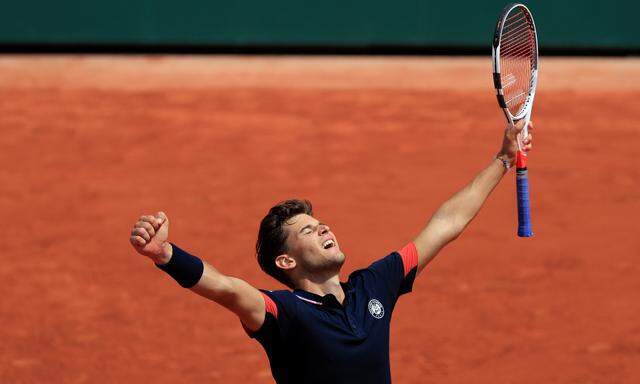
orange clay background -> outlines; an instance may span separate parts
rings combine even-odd
[[[164,210],[171,220],[170,239],[224,271],[265,289],[282,288],[262,273],[255,260],[254,245],[259,221],[274,202],[293,197],[310,198],[319,217],[331,225],[347,255],[342,277],[404,245],[420,231],[439,204],[471,180],[497,152],[505,122],[492,90],[490,58],[211,57],[1,56],[0,61],[0,198],[2,255],[0,261],[0,383],[272,383],[267,358],[259,344],[247,337],[232,313],[185,290],[136,253],[128,243],[129,231],[139,215]],[[640,383],[640,244],[637,218],[640,213],[639,119],[640,67],[639,59],[543,59],[533,118],[535,125],[534,149],[529,159],[534,239],[517,239],[514,172],[509,172],[464,234],[441,253],[416,281],[413,293],[402,297],[393,316],[391,342],[392,375],[395,383]]]

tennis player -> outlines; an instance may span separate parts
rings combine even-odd
[[[410,292],[415,278],[446,244],[457,238],[477,213],[490,193],[515,162],[518,133],[523,129],[523,123],[505,128],[502,146],[496,157],[464,188],[451,197],[437,210],[421,233],[411,242],[398,250],[374,262],[368,267],[351,273],[346,283],[339,280],[339,273],[345,259],[337,238],[328,225],[313,216],[311,202],[299,200],[287,200],[271,208],[260,224],[256,247],[258,264],[267,273],[291,290],[258,290],[243,280],[223,274],[212,266],[168,241],[169,221],[164,213],[142,216],[134,226],[129,240],[138,253],[148,257],[182,286],[223,306],[236,314],[249,336],[256,339],[264,348],[269,359],[273,377],[278,384],[301,383],[390,383],[389,336],[391,315],[399,295]],[[531,150],[531,134],[522,141],[524,152]]]

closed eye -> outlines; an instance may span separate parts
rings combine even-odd
[[[313,229],[311,224],[309,224],[300,229],[300,233],[305,234],[305,235],[308,234],[312,233]]]

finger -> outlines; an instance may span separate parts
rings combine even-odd
[[[142,228],[146,229],[150,236],[154,236],[155,234],[155,230],[154,226],[150,223],[146,221],[140,221],[136,223],[135,227],[138,228]]]
[[[159,227],[159,225],[157,223],[156,218],[152,215],[144,215],[140,217],[139,221],[147,222],[153,226],[156,231]]]
[[[138,227],[133,229],[131,234],[134,236],[136,236],[136,235],[141,237],[147,241],[150,241],[151,237],[147,231],[147,230],[143,228]]]
[[[160,225],[158,224],[156,218],[153,216],[149,215],[144,217],[144,221],[143,219],[142,222],[145,222],[151,225],[155,230],[159,229]]]
[[[530,134],[523,140],[523,144],[527,144],[531,142],[532,140],[532,135]]]
[[[136,235],[137,236],[132,236],[130,237],[130,241],[132,244],[133,245],[138,247],[142,247],[146,245],[146,241],[141,237]]]
[[[165,221],[169,220],[168,219],[165,213],[161,211],[160,211],[156,213],[155,218],[156,222],[160,224],[158,225],[162,225]]]
[[[514,130],[516,133],[520,133],[523,130],[525,122],[524,120],[519,120],[514,126]]]
[[[516,126],[517,125],[508,125],[505,130],[505,134],[504,132],[505,137],[509,139],[510,140],[516,140],[518,136],[520,131]]]
[[[139,221],[144,221],[148,219],[153,218],[153,216],[151,215],[143,215],[139,217]]]
[[[529,145],[525,145],[523,148],[523,149],[525,152],[529,152],[532,148],[532,144],[527,144]]]
[[[529,121],[528,126],[528,130],[530,131],[534,129],[534,126],[532,121]]]

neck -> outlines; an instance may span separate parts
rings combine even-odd
[[[320,279],[304,278],[298,281],[297,280],[296,288],[310,292],[320,296],[331,294],[335,296],[339,303],[343,303],[345,295],[339,280],[339,275],[335,274],[328,278],[324,279]]]

